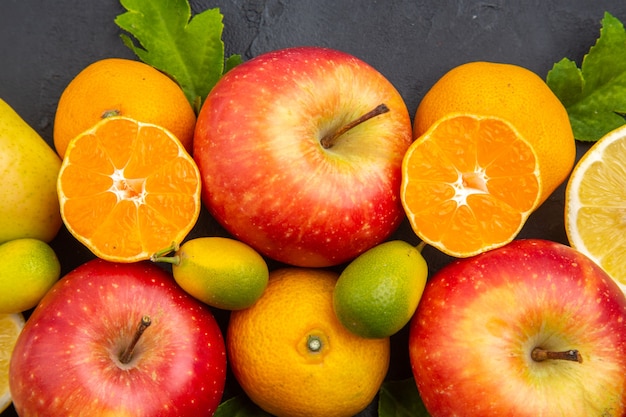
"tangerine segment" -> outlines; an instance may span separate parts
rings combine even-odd
[[[100,258],[120,262],[131,262],[147,259],[154,253],[176,242],[180,243],[195,224],[199,215],[201,182],[197,166],[178,139],[162,127],[123,117],[111,117],[102,121],[70,142],[60,170],[57,187],[63,221],[70,232]]]
[[[530,214],[538,205],[541,192],[537,160],[533,149],[510,124],[499,118],[459,114],[452,114],[438,121],[411,145],[403,160],[401,198],[410,223],[414,231],[422,240],[449,255],[457,257],[468,257],[505,244],[514,239]]]
[[[626,158],[626,125],[609,133],[598,141],[584,154],[576,165],[567,183],[565,205],[565,226],[570,245],[594,260],[618,283],[624,292],[626,292],[626,272],[623,267],[626,263],[626,167],[623,162]]]

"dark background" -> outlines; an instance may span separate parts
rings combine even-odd
[[[618,0],[484,0],[479,1],[403,0],[358,1],[354,0],[245,0],[195,1],[191,2],[194,13],[218,6],[224,15],[224,38],[227,54],[240,54],[245,60],[267,51],[290,46],[313,45],[335,48],[353,54],[374,66],[396,86],[405,100],[412,117],[421,98],[434,82],[452,67],[469,61],[484,60],[516,64],[526,67],[544,78],[554,63],[565,57],[579,62],[599,36],[600,23],[605,10],[626,23],[626,2]],[[48,143],[52,144],[52,128],[57,101],[65,87],[75,75],[92,62],[107,57],[137,58],[123,44],[114,18],[124,10],[118,1],[51,0],[0,0],[0,97],[15,109]],[[518,237],[542,238],[567,243],[563,222],[563,185],[531,217]],[[64,274],[91,258],[91,254],[62,229],[52,244],[60,258]],[[407,349],[407,328],[392,337],[392,363],[388,376],[389,381],[411,377]],[[190,237],[224,234],[222,230],[204,210]],[[423,251],[432,274],[451,259],[428,247]],[[394,236],[415,243],[417,239],[406,221]],[[225,398],[239,393],[240,389],[229,374]],[[223,326],[229,317],[226,312],[214,311]],[[361,416],[376,416],[376,401]],[[578,143],[578,157],[588,148],[588,144]],[[15,417],[15,411],[10,407],[0,417]]]

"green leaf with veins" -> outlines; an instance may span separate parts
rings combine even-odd
[[[410,378],[399,381],[387,381],[382,384],[379,392],[378,417],[428,417],[430,416],[423,403],[419,394],[414,378]]]
[[[547,75],[547,83],[566,108],[570,119],[575,138],[582,141],[596,141],[610,131],[624,124],[626,111],[626,31],[622,23],[609,13],[605,11],[599,38],[584,57],[580,70],[573,61],[565,58],[554,65]]]
[[[179,84],[197,113],[206,97],[215,84],[227,70],[242,62],[239,55],[230,56],[225,64],[224,55],[224,44],[222,40],[223,17],[218,8],[204,10],[192,17],[191,10],[188,0],[120,0],[121,4],[127,11],[115,17],[115,23],[130,35],[121,34],[123,42],[144,62],[167,74]]]

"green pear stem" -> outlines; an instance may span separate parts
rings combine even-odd
[[[426,242],[425,241],[421,241],[415,248],[420,252],[422,252],[425,246],[426,246]]]
[[[179,243],[173,242],[170,246],[155,253],[150,257],[150,261],[155,262],[160,262],[167,263],[175,265],[180,265],[180,256],[176,253],[179,249]],[[175,252],[175,254],[171,256],[164,256],[172,252]]]
[[[151,324],[151,319],[148,315],[144,315],[141,320],[133,337],[130,343],[120,355],[119,358],[120,362],[124,364],[128,364],[132,359],[133,353],[137,343],[144,332]]]
[[[583,361],[582,355],[580,354],[578,350],[570,350],[557,352],[551,351],[537,347],[532,350],[531,354],[531,358],[535,361],[540,362],[551,359],[572,361],[582,363]]]
[[[389,112],[389,109],[384,103],[377,106],[377,107],[358,118],[344,125],[340,128],[336,130],[327,133],[320,141],[321,146],[326,149],[330,149],[336,142],[339,137],[351,129],[364,122],[372,118],[385,113]]]

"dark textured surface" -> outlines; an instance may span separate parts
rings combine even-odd
[[[218,6],[224,15],[224,39],[228,54],[237,53],[247,59],[269,50],[296,45],[315,45],[336,48],[353,54],[374,66],[396,86],[404,98],[412,116],[422,96],[441,75],[454,66],[468,61],[486,60],[518,64],[534,71],[543,78],[554,63],[564,57],[580,61],[599,35],[600,21],[606,11],[626,22],[626,2],[615,0],[535,0],[522,2],[513,0],[472,1],[410,0],[348,1],[336,0],[224,0],[220,1],[190,1],[195,12]],[[135,58],[119,39],[120,32],[112,19],[124,10],[116,0],[97,1],[1,0],[0,5],[0,97],[6,101],[51,144],[56,103],[63,89],[78,72],[93,61],[107,57]],[[563,220],[563,186],[532,215],[519,237],[534,237],[566,242]],[[89,258],[90,254],[62,230],[52,244],[61,258],[64,274]],[[392,364],[388,379],[402,379],[411,375],[406,347],[407,334],[405,329],[393,338]],[[192,236],[222,234],[221,228],[204,212]],[[432,273],[448,262],[448,258],[427,247],[424,252]],[[405,222],[395,236],[413,242],[417,240]],[[240,389],[230,378],[225,396],[236,394]],[[377,415],[374,402],[361,416]],[[224,312],[215,312],[224,324],[228,316]],[[11,407],[1,417],[16,416]],[[579,155],[587,148],[579,144]]]

